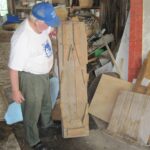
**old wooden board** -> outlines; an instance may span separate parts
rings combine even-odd
[[[122,80],[106,75],[102,75],[102,77],[99,83],[93,98],[91,104],[89,108],[89,112],[93,115],[107,122],[109,122],[111,117],[114,106],[118,95],[120,91],[125,90],[131,90],[132,86],[133,85],[129,82]]]
[[[131,139],[141,144],[147,144],[149,139],[150,131],[149,125],[150,123],[150,96],[133,92],[129,91],[121,91],[119,95],[113,111],[111,119],[109,123],[108,130],[114,134],[118,135],[122,137],[127,137],[125,138]]]
[[[147,59],[145,59],[143,64],[138,75],[138,77],[134,86],[133,87],[132,91],[141,93],[145,94],[149,93],[147,91],[147,87],[150,82],[150,54],[149,52]]]
[[[88,124],[89,120],[88,115],[87,92],[87,80],[88,76],[86,72],[87,56],[87,41],[85,31],[85,27],[83,23],[78,22],[74,22],[68,21],[69,22],[64,22],[58,30],[58,51],[60,83],[60,99],[61,113],[63,137],[67,138],[72,137],[76,137],[85,136],[89,134],[89,129]]]
[[[9,85],[10,83],[8,69],[8,61],[9,55],[10,43],[1,43],[0,41],[0,86]]]
[[[75,51],[77,58],[76,58],[81,68],[81,73],[84,75],[82,75],[84,80],[83,80],[86,87],[87,85],[88,79],[88,75],[86,70],[86,66],[88,62],[88,58],[87,45],[87,41],[85,28],[85,24],[82,22],[79,24],[78,22],[74,22],[73,26],[74,30],[74,39],[73,44],[75,45],[74,49],[75,47]],[[82,37],[80,38],[79,37],[79,32],[81,36],[81,32],[82,33]],[[83,43],[84,41],[84,45]],[[82,41],[81,39],[82,38]]]

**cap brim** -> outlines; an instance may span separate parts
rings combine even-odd
[[[50,26],[53,27],[58,27],[61,23],[61,22],[58,16],[56,16],[56,17],[48,22],[49,21],[45,22],[45,23]]]

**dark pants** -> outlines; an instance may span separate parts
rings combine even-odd
[[[41,75],[37,75],[29,73],[24,72],[20,72],[19,75],[19,77],[20,89],[25,99],[25,100],[22,104],[22,108],[24,123],[25,129],[26,139],[30,146],[32,146],[36,144],[40,141],[39,137],[39,133],[37,125],[40,116],[41,123],[43,128],[44,128],[48,127],[51,123],[51,109],[50,90],[49,74]]]

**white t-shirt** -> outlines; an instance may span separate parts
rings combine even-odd
[[[11,48],[9,62],[8,64],[9,68],[13,69],[13,70],[29,72],[35,74],[44,74],[48,73],[51,69],[53,64],[53,53],[51,41],[48,35],[48,31],[50,30],[46,30],[39,34],[34,31],[30,26],[27,18],[26,20],[22,22],[20,26],[15,32],[12,37],[11,42]]]

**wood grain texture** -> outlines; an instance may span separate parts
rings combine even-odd
[[[149,125],[150,123],[150,96],[133,92],[129,91],[121,91],[119,95],[116,103],[114,109],[108,128],[108,130],[114,134],[119,135],[119,136],[129,138],[141,144],[147,144],[149,139],[150,131]]]
[[[93,98],[91,104],[89,108],[89,112],[93,115],[107,122],[109,122],[113,111],[113,109],[115,105],[117,97],[120,91],[125,90],[131,90],[132,86],[133,85],[129,82],[123,80],[117,79],[117,78],[106,75],[102,75],[101,79],[99,83]]]
[[[67,22],[63,22],[61,26],[58,30],[58,52],[60,79],[60,99],[61,99],[60,103],[61,109],[62,129],[63,137],[66,138],[74,137],[87,136],[89,133],[89,128],[88,124],[89,120],[88,115],[87,92],[87,80],[88,76],[86,71],[87,57],[87,42],[85,30],[85,26],[84,24],[80,22],[75,22],[69,21]]]

